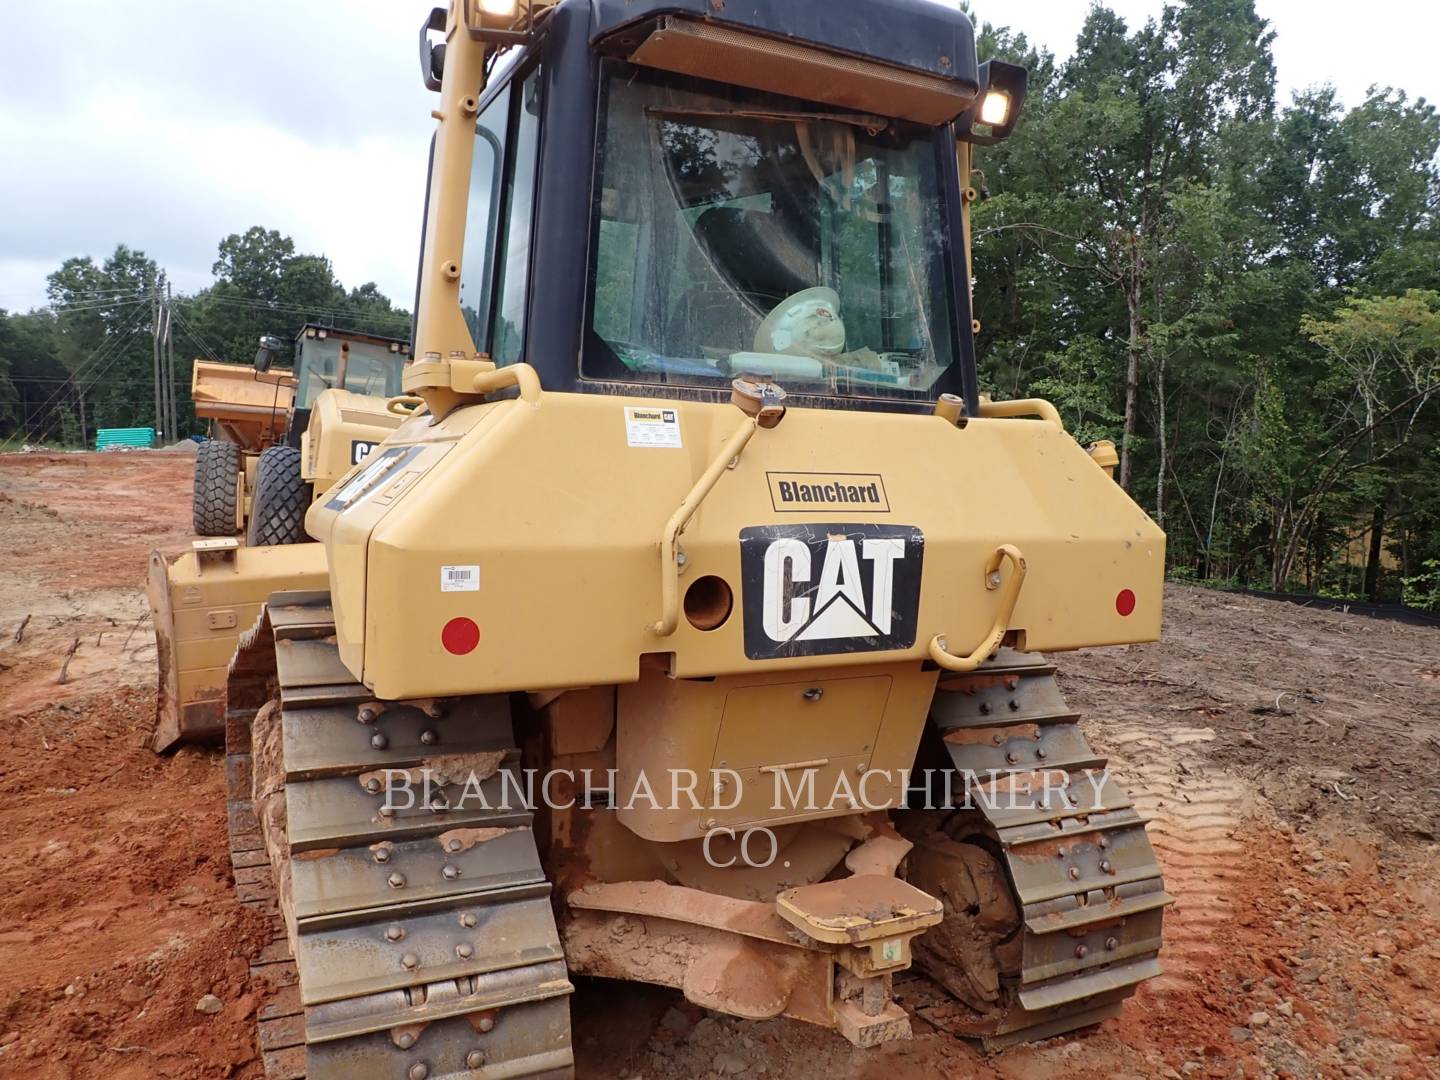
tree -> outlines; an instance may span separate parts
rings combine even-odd
[[[0,430],[7,433],[14,428],[19,395],[15,385],[11,378],[16,350],[16,331],[8,314],[4,309],[0,309]]]
[[[253,356],[259,336],[271,333],[289,341],[308,320],[391,336],[408,336],[409,313],[394,307],[372,282],[346,293],[325,256],[298,253],[292,239],[274,230],[253,226],[242,234],[231,234],[220,241],[213,269],[216,281],[181,307],[188,344],[218,358],[244,361]]]
[[[1401,297],[1348,298],[1328,319],[1303,317],[1300,330],[1333,361],[1332,373],[1318,391],[1333,404],[1330,419],[1331,445],[1317,457],[1304,493],[1280,536],[1285,538],[1273,571],[1278,588],[1288,580],[1301,544],[1315,527],[1321,508],[1346,481],[1371,503],[1371,526],[1366,578],[1366,593],[1376,595],[1386,508],[1395,485],[1391,473],[1396,457],[1407,448],[1428,406],[1440,393],[1440,291],[1411,290]]]
[[[55,317],[55,347],[59,360],[69,374],[69,390],[78,411],[83,397],[85,416],[77,416],[77,430],[105,426],[133,426],[151,422],[153,393],[152,351],[148,333],[159,270],[157,264],[142,252],[122,244],[100,265],[88,256],[68,259],[47,278],[47,291]]]
[[[58,421],[55,407],[69,383],[69,374],[58,360],[56,319],[48,312],[0,315],[0,374],[14,393],[7,393],[0,384],[0,391],[10,403],[0,424],[0,437],[6,443],[23,440],[31,434],[55,426]]]
[[[168,295],[159,266],[142,252],[121,243],[102,264],[87,255],[66,259],[47,279],[48,308],[22,315],[0,315],[0,437],[35,441],[74,440],[100,426],[147,426],[153,422],[155,393],[152,330],[156,302],[169,305],[174,339],[179,432],[165,433],[166,438],[198,430],[188,392],[193,356],[249,362],[261,333],[293,336],[307,320],[395,336],[408,334],[409,314],[393,305],[372,282],[346,292],[323,256],[297,253],[292,239],[258,226],[221,240],[214,266],[215,283],[192,297]]]
[[[1194,186],[1214,183],[1219,153],[1227,141],[1241,140],[1231,129],[1267,120],[1273,108],[1273,65],[1268,48],[1273,37],[1248,0],[1166,5],[1160,18],[1127,38],[1123,21],[1104,8],[1093,7],[1060,82],[1065,96],[1050,118],[1074,168],[1070,193],[1080,225],[1076,255],[1092,260],[1094,271],[1122,295],[1125,311],[1125,376],[1119,481],[1127,490],[1132,486],[1143,362],[1150,350],[1149,325],[1188,300],[1171,296],[1176,282],[1165,274],[1167,252],[1184,241],[1177,234],[1186,215],[1173,204]]]
[[[1440,554],[1440,499],[1422,479],[1440,453],[1433,407],[1416,416],[1403,446],[1379,431],[1374,463],[1366,445],[1347,442],[1339,477],[1330,478],[1342,401],[1363,409],[1363,385],[1324,343],[1301,329],[1305,317],[1327,323],[1348,300],[1372,300],[1440,287],[1440,183],[1435,175],[1440,128],[1429,104],[1380,88],[1348,112],[1329,87],[1307,92],[1276,109],[1270,31],[1247,0],[1169,4],[1158,18],[1133,32],[1114,12],[1092,7],[1070,61],[1058,66],[1003,29],[981,28],[984,51],[1025,63],[1033,72],[1024,116],[1010,140],[975,152],[982,199],[973,209],[974,277],[982,382],[1001,396],[1049,395],[1081,439],[1109,437],[1122,444],[1122,479],[1167,527],[1171,563],[1203,575],[1343,590],[1347,553],[1359,536],[1390,547],[1406,567]],[[1368,591],[1395,590],[1376,566],[1373,556]]]

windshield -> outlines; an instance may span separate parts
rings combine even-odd
[[[852,116],[767,94],[622,70],[608,80],[597,198],[599,219],[590,324],[582,371],[591,378],[706,386],[726,383],[740,373],[771,374],[791,392],[877,396],[927,395],[955,358],[934,132],[874,117]]]
[[[338,380],[342,345],[349,345],[344,388],[354,393],[370,396],[393,396],[399,393],[401,369],[405,357],[376,342],[351,341],[328,335],[324,338],[306,336],[301,340],[296,367],[297,386],[296,407],[309,408],[319,393],[336,385]]]

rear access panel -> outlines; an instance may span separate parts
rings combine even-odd
[[[863,668],[821,668],[803,680],[789,672],[703,679],[675,679],[647,668],[637,683],[619,686],[616,701],[616,807],[622,824],[644,838],[662,842],[697,839],[713,828],[779,825],[898,805],[903,793],[903,772],[911,766],[937,675],[912,662]],[[697,807],[683,791],[672,799],[670,785],[675,776],[694,777]],[[630,794],[653,790],[655,800]]]

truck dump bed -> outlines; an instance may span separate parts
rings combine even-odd
[[[215,421],[229,440],[247,451],[256,452],[282,438],[287,431],[296,385],[292,371],[277,369],[262,373],[247,365],[198,360],[193,364],[192,393],[197,418]]]

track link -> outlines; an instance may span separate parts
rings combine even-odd
[[[259,1013],[259,1041],[268,1080],[439,1080],[573,1076],[567,995],[572,991],[526,806],[518,805],[518,757],[504,696],[408,703],[375,701],[339,662],[328,595],[299,593],[274,595],[256,628],[245,635],[232,668],[226,754],[232,860],[240,899],[273,914],[277,936],[251,969],[255,979],[273,993]],[[413,805],[397,790],[386,808],[386,770],[402,770],[412,782]],[[279,705],[256,706],[275,693]]]
[[[955,851],[981,849],[1003,868],[1008,904],[1002,897],[994,926],[1010,920],[1004,940],[996,944],[997,992],[983,1013],[957,1006],[934,1009],[927,1019],[957,1034],[981,1037],[990,1049],[1056,1035],[1112,1017],[1141,982],[1158,974],[1163,908],[1172,902],[1144,828],[1146,821],[1089,744],[1054,681],[1055,668],[1041,656],[1005,650],[973,673],[942,677],[930,717],[958,777],[953,792],[968,808],[945,814],[918,843],[953,861]],[[916,962],[925,969],[928,960],[922,948]]]

